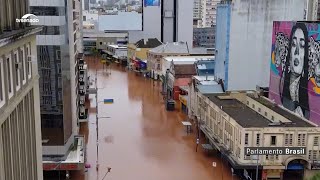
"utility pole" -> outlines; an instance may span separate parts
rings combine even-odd
[[[99,133],[98,128],[98,93],[97,78],[97,64],[98,64],[96,60],[96,65],[95,80],[96,96],[95,95],[96,101],[96,142],[97,140],[96,149],[97,157],[96,164],[96,168],[97,172],[99,168],[98,156],[99,158],[98,153],[99,140],[98,133]]]

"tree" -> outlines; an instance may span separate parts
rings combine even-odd
[[[319,180],[320,178],[320,173],[315,174],[312,178],[308,179],[310,180]]]
[[[99,53],[99,52],[96,48],[92,47],[94,48],[91,48],[91,53],[96,57],[98,57]]]

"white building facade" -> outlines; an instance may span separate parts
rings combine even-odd
[[[42,28],[34,28],[28,27],[28,29],[19,28],[19,34],[18,31],[0,32],[1,37],[0,40],[0,125],[0,180],[7,180],[11,179],[22,180],[29,179],[32,180],[43,180],[42,167],[41,130],[39,87],[39,78],[37,66],[36,33],[40,32]],[[0,21],[3,20],[0,16]]]
[[[291,166],[301,165],[301,170],[296,169],[295,177],[304,178],[308,178],[319,172],[318,167],[320,156],[319,146],[320,128],[311,122],[296,116],[290,112],[275,105],[266,98],[251,94],[247,95],[242,93],[234,92],[236,93],[201,94],[196,92],[197,96],[192,98],[197,100],[196,119],[200,120],[200,128],[209,140],[211,145],[221,153],[230,163],[235,170],[237,174],[247,174],[251,179],[255,179],[255,173],[258,162],[259,173],[258,177],[264,179],[272,178],[277,179],[287,179],[292,176]],[[302,147],[306,149],[305,155],[262,155],[258,156],[258,161],[255,156],[245,155],[245,147]]]
[[[77,0],[58,0],[50,1],[30,0],[30,11],[39,18],[39,22],[34,24],[45,26],[37,37],[37,45],[40,79],[40,95],[42,131],[43,145],[43,154],[44,162],[50,161],[52,156],[57,157],[59,162],[67,159],[70,147],[79,141],[74,137],[78,135],[80,97],[79,92],[79,71],[78,64],[79,58],[78,54],[83,53],[82,36],[82,2]],[[50,171],[50,168],[45,169]]]

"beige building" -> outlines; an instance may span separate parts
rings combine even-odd
[[[9,27],[2,24],[4,16],[0,16],[0,116],[0,180],[43,180],[42,169],[41,130],[39,88],[39,78],[37,64],[36,33],[40,32],[42,28],[26,27],[22,24],[14,30],[1,32],[1,29],[5,29]],[[11,20],[17,18],[21,18],[20,15],[11,14]],[[1,7],[0,12],[1,15]]]
[[[276,105],[266,98],[256,94],[232,93],[204,94],[196,92],[191,100],[191,109],[195,109],[195,115],[200,121],[200,128],[208,139],[211,145],[221,153],[224,158],[229,162],[236,173],[251,177],[251,179],[255,179],[255,169],[258,162],[259,173],[259,177],[263,179],[287,179],[291,177],[309,177],[318,172],[320,157],[320,128],[309,121],[296,116],[290,112]],[[257,157],[247,156],[244,151],[245,147],[302,147],[306,148],[306,155],[261,155]],[[291,168],[295,168],[295,174],[292,174]]]
[[[159,46],[148,51],[147,56],[147,65],[149,70],[150,68],[151,72],[151,77],[154,79],[160,80],[160,76],[162,75],[162,67],[163,61],[164,63],[163,57],[174,56],[189,56],[189,51],[188,44],[184,42],[174,42],[172,43],[166,43]]]

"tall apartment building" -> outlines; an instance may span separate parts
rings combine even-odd
[[[47,1],[30,0],[31,12],[39,18],[37,25],[45,26],[38,36],[37,34],[38,69],[40,77],[40,95],[42,132],[43,152],[43,166],[44,170],[76,170],[81,167],[77,162],[75,166],[65,167],[57,166],[56,168],[54,163],[60,162],[64,162],[68,163],[73,150],[77,151],[75,147],[83,140],[77,137],[78,132],[79,118],[81,102],[79,92],[79,71],[78,63],[82,58],[80,53],[82,53],[82,37],[80,24],[82,24],[80,17],[82,14],[81,1],[77,0],[61,0],[51,1],[49,5]],[[79,163],[83,163],[79,153],[75,155],[81,159]]]
[[[194,27],[198,27],[198,22],[200,22],[201,18],[202,7],[201,4],[202,1],[200,0],[194,0],[193,13],[193,23]]]
[[[217,4],[222,0],[196,0],[194,1],[193,14],[193,23],[194,27],[202,28],[203,27],[214,27],[212,26],[216,24],[216,14]]]
[[[28,0],[20,0],[18,5],[17,0],[0,0],[0,85],[0,176],[0,180],[26,180],[42,180],[41,133],[40,129],[39,92],[39,79],[36,60],[37,56],[36,45],[36,34],[42,29],[38,27],[31,27],[27,22],[16,22],[24,15],[29,13]]]

